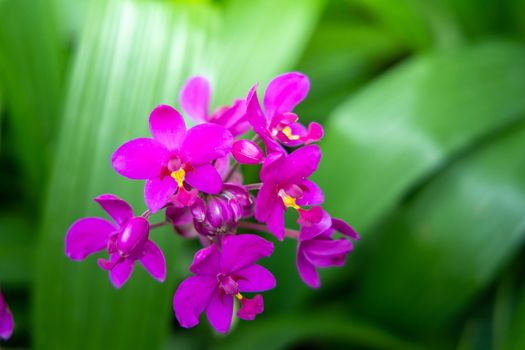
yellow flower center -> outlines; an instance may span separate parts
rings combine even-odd
[[[182,188],[183,186],[183,182],[185,178],[186,173],[184,169],[182,168],[181,168],[176,171],[171,172],[170,176],[177,182],[179,188]]]
[[[287,126],[282,129],[283,134],[290,140],[297,140],[301,137],[300,136],[292,134],[292,131],[290,127],[288,126]]]
[[[300,206],[296,204],[296,198],[289,196],[284,190],[280,190],[279,193],[282,199],[284,204],[286,207],[290,207],[297,210],[301,208]]]
[[[242,294],[239,292],[234,296],[239,300],[242,300],[243,298]]]

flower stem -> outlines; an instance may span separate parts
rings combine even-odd
[[[245,188],[249,191],[254,190],[258,190],[262,187],[262,183],[256,183],[252,184],[244,185]]]
[[[161,227],[167,225],[169,222],[166,220],[156,223],[150,225],[150,229],[153,229]]]
[[[260,232],[269,233],[271,233],[270,232],[266,226],[261,224],[254,223],[252,222],[241,221],[238,223],[238,227],[242,228],[255,230]],[[299,231],[290,229],[285,229],[285,236],[291,238],[298,238],[299,236]]]
[[[235,162],[234,165],[233,165],[225,178],[224,183],[228,182],[238,168],[239,167],[239,163],[237,162]]]

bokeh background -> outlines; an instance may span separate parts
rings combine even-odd
[[[525,35],[525,0],[226,0],[222,1],[72,0],[0,0],[0,285],[15,315],[16,331],[5,348],[66,349],[211,349],[525,349]],[[139,267],[123,290],[113,290],[105,273],[96,267],[96,256],[78,264],[65,259],[63,243],[67,228],[77,217],[103,214],[91,199],[101,193],[113,192],[144,210],[141,183],[124,180],[111,170],[110,154],[126,139],[147,135],[147,113],[160,102],[178,106],[178,93],[185,79],[194,74],[206,75],[213,84],[213,106],[220,106],[245,95],[252,83],[260,81],[261,91],[274,75],[298,69],[311,77],[311,94],[297,109],[304,121],[319,120],[325,125],[324,158],[315,179],[325,190],[327,211],[351,222],[362,236],[345,267],[322,272],[323,288],[311,291],[300,281],[295,266],[295,242],[279,244],[273,257],[265,263],[278,277],[278,288],[265,294],[266,310],[255,322],[238,322],[227,336],[216,335],[205,321],[192,330],[179,329],[170,306],[175,286],[185,277],[196,245],[175,236],[169,229],[152,233],[167,253],[169,277],[165,284],[157,284]]]

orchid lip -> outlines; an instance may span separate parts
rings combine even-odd
[[[239,292],[239,288],[237,283],[233,278],[228,275],[225,275],[221,273],[217,274],[217,279],[219,283],[219,288],[221,289],[228,295],[236,296]]]
[[[170,176],[176,181],[179,188],[182,188],[186,173],[186,172],[182,167],[177,170],[170,173]]]
[[[293,141],[301,139],[300,138],[300,136],[292,133],[292,130],[288,125],[281,130],[282,132],[288,139]]]
[[[286,207],[290,207],[297,210],[301,209],[301,207],[300,206],[296,204],[296,198],[293,197],[289,195],[282,189],[278,191],[278,193],[281,198],[282,198],[283,202]]]

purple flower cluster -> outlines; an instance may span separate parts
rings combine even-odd
[[[271,233],[279,240],[289,237],[297,241],[297,265],[300,277],[310,286],[316,288],[321,285],[317,269],[343,265],[347,254],[352,250],[352,240],[358,239],[356,232],[344,221],[332,217],[320,207],[325,200],[322,191],[309,177],[315,172],[321,159],[321,149],[313,143],[323,138],[323,128],[317,123],[301,124],[293,110],[308,94],[309,79],[303,74],[292,72],[275,77],[266,89],[262,109],[257,94],[257,84],[250,90],[246,98],[237,100],[230,106],[221,107],[210,115],[209,108],[211,91],[208,81],[202,77],[194,77],[186,83],[180,96],[180,104],[186,115],[198,124],[187,129],[182,115],[171,106],[161,105],[152,111],[149,121],[152,138],[138,138],[126,142],[115,151],[112,158],[113,168],[122,176],[136,180],[145,180],[144,196],[148,210],[136,217],[129,204],[115,195],[105,194],[94,199],[109,215],[113,221],[95,217],[81,218],[70,227],[66,237],[66,255],[73,260],[83,260],[90,254],[106,250],[109,258],[98,260],[99,267],[107,271],[114,286],[119,288],[129,279],[137,259],[156,280],[163,282],[166,276],[166,265],[162,250],[150,239],[149,230],[169,223],[181,237],[199,239],[204,248],[196,252],[189,270],[193,274],[181,283],[175,292],[173,305],[176,317],[182,327],[192,327],[199,323],[199,317],[204,312],[213,327],[222,334],[230,329],[236,299],[240,306],[236,315],[241,319],[252,320],[264,310],[263,298],[259,293],[250,298],[245,293],[257,293],[273,289],[276,284],[273,274],[256,262],[273,254],[274,244],[254,233]],[[245,184],[238,165],[260,165],[260,183]],[[299,230],[285,229],[285,212],[289,209],[297,211]],[[149,224],[150,215],[164,209],[165,221]],[[252,139],[242,137],[252,134]]]

